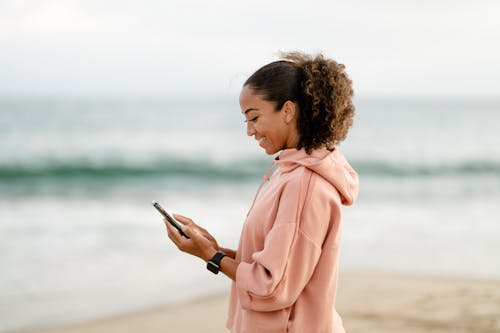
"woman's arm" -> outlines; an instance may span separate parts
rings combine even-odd
[[[239,265],[239,262],[235,260],[235,259],[228,256],[227,256],[222,259],[220,264],[221,266],[221,271],[232,280],[235,281],[236,279],[236,272]]]
[[[236,251],[233,250],[228,248],[219,247],[219,251],[223,252],[230,258],[235,259],[236,257]]]

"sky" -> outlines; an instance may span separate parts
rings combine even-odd
[[[139,1],[115,0],[0,0],[0,96],[218,96],[238,93],[244,80],[262,65],[278,59],[278,51],[320,52],[344,64],[353,81],[356,96],[500,97],[500,1],[397,0],[299,1],[143,0]]]

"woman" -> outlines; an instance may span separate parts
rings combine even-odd
[[[221,271],[233,280],[227,326],[231,332],[344,332],[341,320],[334,308],[338,275],[339,253],[342,224],[341,205],[351,205],[357,197],[358,187],[357,175],[336,146],[346,136],[354,115],[354,109],[351,99],[353,94],[351,82],[344,70],[344,66],[320,55],[313,57],[299,53],[288,53],[283,55],[284,60],[273,62],[256,71],[245,83],[240,95],[240,106],[247,123],[247,134],[254,137],[268,155],[280,153],[274,162],[275,170],[270,176],[273,167],[264,178],[246,218],[237,251],[220,247],[211,235],[188,218],[176,214],[189,238],[183,237],[166,222],[169,237],[181,250],[207,261],[207,268],[215,273]]]

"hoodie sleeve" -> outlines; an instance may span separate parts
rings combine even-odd
[[[302,177],[301,181],[291,182],[284,189],[280,199],[277,215],[273,226],[264,241],[264,248],[252,255],[252,262],[240,262],[236,274],[236,285],[242,307],[256,311],[273,311],[289,307],[295,302],[312,275],[321,254],[321,245],[327,232],[331,207],[323,195],[314,185],[314,181],[317,177]]]

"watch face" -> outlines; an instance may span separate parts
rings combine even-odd
[[[218,274],[220,267],[216,264],[211,261],[210,260],[207,264],[207,269],[214,273],[214,274]]]

